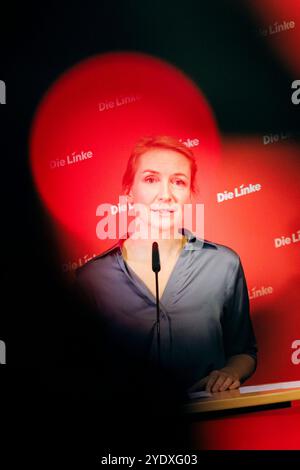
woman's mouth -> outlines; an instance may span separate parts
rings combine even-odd
[[[152,209],[152,212],[158,213],[160,215],[165,216],[169,216],[175,212],[175,209],[167,209],[163,208],[165,209]]]

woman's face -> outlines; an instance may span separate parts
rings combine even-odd
[[[151,149],[140,156],[133,184],[129,192],[130,202],[141,205],[143,210],[137,212],[140,220],[145,226],[153,228],[160,232],[169,231],[173,227],[176,233],[176,227],[182,227],[182,217],[184,204],[191,204],[191,165],[188,159],[180,153],[172,150],[164,149]]]

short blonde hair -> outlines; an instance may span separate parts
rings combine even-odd
[[[192,193],[196,193],[196,180],[197,164],[193,152],[176,138],[169,136],[147,136],[142,138],[136,143],[128,160],[126,169],[122,181],[122,191],[127,195],[134,181],[135,174],[137,169],[138,161],[141,155],[152,149],[168,149],[180,153],[190,161],[191,169],[191,183],[190,188]]]

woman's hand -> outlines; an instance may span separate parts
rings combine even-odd
[[[230,367],[224,367],[223,369],[217,370],[212,371],[207,377],[205,377],[192,386],[189,390],[189,392],[194,392],[200,390],[204,390],[208,392],[218,392],[235,389],[240,387],[240,381],[239,376],[235,369]]]

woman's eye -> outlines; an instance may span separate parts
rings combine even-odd
[[[184,181],[180,179],[177,179],[173,181],[174,184],[178,186],[184,186],[186,185],[185,181]]]
[[[156,181],[157,180],[153,177],[146,177],[144,181],[148,183],[152,183]]]

